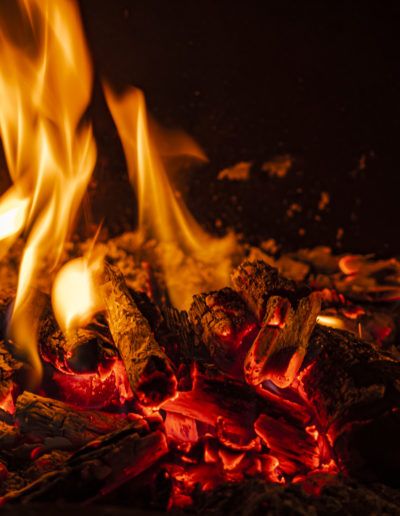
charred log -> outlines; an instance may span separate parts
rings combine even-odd
[[[298,285],[293,281],[280,276],[277,269],[271,267],[261,260],[252,262],[248,261],[243,262],[238,268],[234,270],[231,276],[232,284],[234,288],[242,297],[246,302],[259,321],[263,320],[265,313],[268,299],[272,296],[278,296],[289,299],[292,305],[296,306],[300,298],[310,295],[311,291],[306,285]]]
[[[134,423],[133,427],[105,436],[90,443],[76,453],[57,470],[43,475],[35,481],[20,490],[8,493],[0,500],[0,504],[37,502],[62,501],[67,503],[82,502],[87,502],[105,495],[129,480],[137,476],[157,462],[168,450],[165,434],[159,429],[152,430],[147,424],[138,429]]]
[[[358,339],[348,332],[316,327],[311,339],[311,348],[315,354],[311,363],[301,374],[301,385],[305,396],[313,407],[319,419],[321,428],[326,432],[342,467],[352,475],[368,480],[379,480],[391,484],[399,485],[400,473],[400,442],[398,438],[400,434],[400,363],[387,354],[380,351],[371,344]]]
[[[80,410],[62,402],[47,398],[25,391],[17,400],[16,406],[15,419],[21,434],[31,442],[48,442],[55,438],[63,438],[57,441],[64,449],[77,448],[98,437],[117,429],[121,429],[133,423],[120,415],[108,414],[104,412],[89,410]],[[140,426],[140,418],[136,424]]]
[[[313,293],[308,296],[301,298],[295,310],[288,300],[279,296],[271,296],[267,302],[266,310],[261,329],[248,352],[244,364],[245,378],[249,384],[257,385],[269,379],[282,389],[291,385],[301,366],[305,357],[310,336],[315,326],[320,307],[320,299],[318,293]]]
[[[205,346],[206,350],[214,363],[223,371],[237,377],[243,377],[243,361],[257,326],[255,318],[239,295],[230,288],[226,288],[221,290],[204,294],[195,295],[189,313],[189,319],[193,326],[197,339],[198,347]],[[199,349],[198,355],[205,355],[204,350]]]
[[[170,360],[156,340],[148,322],[139,309],[130,294],[122,274],[113,266],[106,264],[101,279],[101,290],[107,313],[107,318],[112,336],[116,346],[125,365],[130,384],[133,391],[144,405],[158,406],[166,400],[174,396],[176,389],[176,378],[173,372]]]
[[[305,357],[310,336],[316,323],[316,319],[320,309],[320,298],[318,293],[311,293],[307,287],[298,285],[294,282],[279,276],[278,271],[261,261],[243,263],[232,273],[232,282],[235,288],[252,310],[261,326],[260,330],[246,356],[244,364],[244,371],[247,382],[253,385],[258,385],[267,380],[271,380],[278,386],[282,388],[287,387],[292,383],[300,368]]]

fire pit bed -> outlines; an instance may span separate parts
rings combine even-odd
[[[176,310],[158,297],[148,297],[141,281],[135,291],[116,267],[125,265],[113,259],[111,286],[117,282],[124,313],[129,313],[125,326],[126,349],[130,352],[142,337],[161,353],[173,386],[163,397],[137,395],[137,383],[130,381],[126,357],[117,343],[122,333],[115,330],[107,309],[75,348],[70,348],[65,361],[59,360],[63,350],[51,354],[45,340],[60,331],[49,307],[41,337],[41,353],[45,373],[40,393],[34,394],[26,390],[24,368],[10,345],[3,337],[1,366],[3,397],[0,433],[1,491],[5,514],[24,507],[45,511],[50,500],[57,504],[94,503],[106,511],[107,505],[150,510],[196,513],[286,512],[290,514],[356,512],[368,504],[368,511],[392,514],[400,511],[398,487],[400,457],[398,412],[400,367],[396,321],[398,305],[394,297],[393,269],[398,270],[396,261],[374,268],[370,259],[357,258],[364,265],[351,275],[352,284],[368,285],[353,298],[337,257],[335,271],[322,272],[317,257],[301,283],[279,274],[277,267],[285,258],[263,255],[261,261],[262,250],[244,246],[243,253],[250,256],[232,272],[232,287],[195,296],[189,312]],[[263,377],[259,384],[247,376],[245,366],[249,356],[261,364]],[[297,338],[304,324],[293,316],[310,296],[315,300],[302,315],[308,322],[304,338]],[[380,291],[390,292],[389,298],[371,303],[379,278]],[[3,321],[12,298],[12,286],[8,285],[2,310]],[[74,353],[92,344],[92,353],[80,355],[79,368],[75,370]],[[255,356],[251,348],[267,341],[266,353]],[[327,328],[324,313],[331,325],[349,322],[347,330]],[[360,338],[360,328],[353,320],[366,321],[366,339]],[[153,382],[153,390],[166,385],[164,381]],[[295,260],[310,255],[301,250]],[[277,343],[275,356],[269,350]],[[85,357],[90,365],[81,365]]]

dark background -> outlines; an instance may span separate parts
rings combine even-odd
[[[346,2],[309,2],[150,0],[80,0],[82,14],[98,76],[104,76],[118,88],[131,83],[144,89],[151,113],[164,125],[183,128],[201,144],[211,161],[206,166],[186,174],[184,193],[190,208],[203,225],[214,232],[217,219],[241,232],[251,241],[273,237],[287,249],[324,244],[351,252],[374,252],[381,255],[400,254],[399,229],[398,155],[400,132],[400,74],[399,9],[390,3]],[[126,185],[123,156],[97,82],[94,98],[93,113],[99,146],[99,162],[96,173],[96,190],[92,189],[94,222],[98,222],[105,212],[107,225],[115,232],[133,225],[135,217],[135,198]],[[279,154],[290,154],[294,160],[293,168],[284,179],[269,178],[259,165]],[[216,181],[217,171],[243,160],[254,162],[250,180],[246,182]],[[329,192],[330,204],[324,211],[317,210],[321,191]],[[288,218],[287,209],[293,203],[299,204],[302,211]],[[344,229],[343,239],[337,239],[338,228]]]

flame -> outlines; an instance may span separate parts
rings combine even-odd
[[[35,303],[33,289],[35,280],[42,269],[52,272],[59,261],[95,164],[96,152],[91,126],[82,120],[91,97],[92,83],[92,68],[81,25],[77,3],[70,0],[19,0],[1,7],[0,21],[0,95],[2,102],[0,113],[0,134],[13,187],[0,199],[0,252],[24,230],[27,236],[26,244],[21,261],[16,298],[9,329],[10,336],[39,376],[40,367],[31,309]]]
[[[333,315],[318,315],[317,318],[317,323],[324,326],[331,327],[337,329],[346,329],[347,327],[344,321],[338,317],[337,317]]]
[[[81,257],[70,261],[59,270],[53,284],[52,293],[52,303],[55,316],[61,328],[67,336],[71,330],[77,329],[87,324],[95,313],[103,309],[103,304],[100,298],[97,294],[97,290],[94,283],[94,272],[101,269],[102,263],[100,259],[93,261],[85,257]]]
[[[190,138],[177,137],[160,140],[161,131],[147,116],[144,95],[139,89],[131,88],[122,95],[116,95],[108,85],[104,85],[106,99],[120,136],[126,157],[130,180],[137,193],[139,206],[139,222],[138,231],[139,239],[154,238],[161,245],[160,258],[171,300],[178,308],[186,308],[191,301],[192,295],[201,290],[220,288],[227,283],[231,266],[230,258],[235,246],[234,236],[230,233],[223,239],[213,238],[204,231],[188,211],[182,199],[175,194],[159,151],[160,141],[164,144],[162,155],[187,155],[198,158],[205,157]]]

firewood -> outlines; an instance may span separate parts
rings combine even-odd
[[[143,405],[150,406],[158,406],[166,400],[174,396],[176,391],[176,378],[173,371],[171,362],[162,348],[156,340],[147,320],[140,311],[129,292],[122,274],[114,267],[106,263],[100,281],[100,289],[106,309],[106,315],[111,333],[115,344],[125,365],[131,388]]]
[[[277,269],[271,267],[261,260],[252,262],[248,261],[243,262],[239,267],[234,270],[231,276],[231,280],[233,287],[242,297],[260,322],[263,320],[265,313],[268,299],[272,296],[279,296],[289,299],[292,305],[296,306],[298,300],[310,294],[311,290],[307,286],[298,284],[279,275]]]
[[[306,398],[313,407],[319,420],[320,429],[326,432],[341,465],[347,471],[356,477],[368,480],[377,479],[389,484],[400,485],[400,414],[400,363],[391,356],[379,350],[370,343],[359,340],[349,332],[316,327],[311,338],[310,353],[314,355],[311,364],[301,373],[300,384]]]
[[[267,380],[271,380],[274,384],[282,388],[288,387],[294,380],[303,362],[307,349],[310,336],[316,324],[316,319],[320,309],[320,298],[318,293],[314,293],[300,299],[295,310],[288,300],[279,296],[271,296],[267,302],[265,315],[259,332],[246,356],[244,366],[245,376],[248,384],[257,385]]]
[[[244,371],[247,382],[252,385],[258,385],[267,380],[271,380],[278,386],[282,388],[288,387],[294,380],[304,360],[310,336],[316,323],[316,319],[320,309],[320,298],[318,293],[311,293],[307,287],[281,277],[276,270],[261,261],[243,263],[232,273],[232,282],[235,288],[253,311],[261,325],[259,332],[248,352],[244,364]]]
[[[43,397],[26,391],[18,397],[16,405],[15,420],[21,434],[31,442],[42,442],[49,441],[53,438],[63,438],[63,448],[68,449],[79,447],[99,436],[109,433],[114,430],[121,429],[132,423],[123,416],[92,410],[81,410],[59,401]],[[143,420],[139,419],[136,425],[140,425]]]
[[[195,295],[189,311],[189,319],[193,326],[199,346],[205,346],[211,359],[221,370],[234,376],[243,377],[243,361],[251,341],[254,337],[254,331],[257,325],[254,315],[248,309],[246,305],[238,294],[230,288],[226,288],[219,291]]]
[[[131,427],[108,435],[93,441],[77,452],[58,469],[44,475],[20,490],[8,492],[4,497],[0,498],[0,506],[9,503],[22,503],[60,501],[68,503],[83,502],[89,502],[96,498],[104,496],[124,483],[137,476],[157,462],[168,450],[165,434],[160,429],[142,428],[138,429],[135,424]]]

